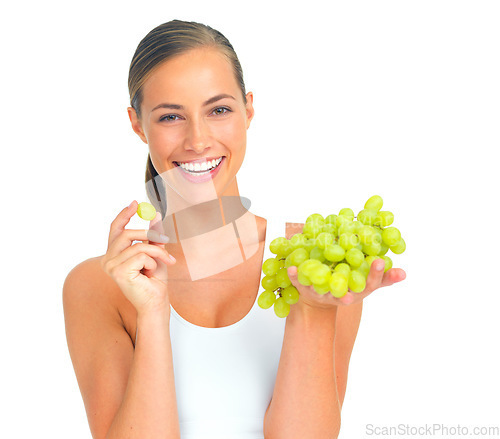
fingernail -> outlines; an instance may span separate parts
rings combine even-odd
[[[157,231],[153,229],[149,229],[147,232],[147,236],[149,241],[161,243],[165,243],[169,242],[169,237],[166,235],[162,234]]]
[[[172,254],[169,254],[169,258],[172,262],[176,262],[176,260]]]
[[[385,265],[385,261],[380,261],[382,262],[378,262],[375,268],[376,268],[377,271],[382,271],[384,269]]]
[[[133,200],[127,208],[133,207],[131,206],[134,204],[135,200]]]

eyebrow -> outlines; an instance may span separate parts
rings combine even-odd
[[[204,107],[224,98],[230,98],[234,100],[236,99],[232,96],[228,94],[220,94],[210,98],[203,103]],[[151,112],[161,108],[162,108],[181,110],[185,108],[181,105],[168,103],[161,103],[152,109]]]

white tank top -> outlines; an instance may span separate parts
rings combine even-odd
[[[181,435],[181,439],[264,439],[263,428],[264,416],[272,397],[282,346],[286,319],[277,318],[272,307],[265,310],[258,306],[257,299],[263,289],[259,283],[259,291],[253,306],[248,314],[233,325],[217,328],[208,328],[195,325],[182,318],[171,305],[170,331],[172,348],[176,395]],[[285,236],[285,223],[280,221],[272,222],[268,218],[267,223],[263,261],[274,256],[268,249],[270,241],[279,236]]]

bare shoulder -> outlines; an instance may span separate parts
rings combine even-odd
[[[288,240],[289,239],[296,234],[302,232],[304,225],[303,223],[286,222],[285,227],[285,236]]]
[[[86,260],[78,264],[68,273],[63,286],[63,304],[66,311],[71,312],[73,307],[85,306],[93,308],[95,312],[100,306],[104,306],[108,309],[113,306],[114,301],[116,305],[117,293],[119,290],[116,284],[104,271],[101,266],[101,262],[102,256],[97,256]]]
[[[116,283],[103,269],[101,265],[102,256],[97,256],[86,260],[78,264],[68,273],[63,286],[63,305],[67,336],[77,334],[90,328],[91,324],[111,326],[120,330],[134,341],[135,335],[135,310],[132,305],[125,297]]]

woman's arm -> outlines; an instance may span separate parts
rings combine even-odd
[[[308,319],[301,318],[285,323],[285,337],[273,397],[267,410],[264,422],[265,426],[266,438],[282,437],[302,437],[301,424],[308,437],[313,434],[317,437],[336,437],[340,428],[340,412],[345,396],[349,362],[361,319],[362,303],[336,308],[336,312],[312,316],[314,324],[312,328],[307,326]],[[286,232],[287,239],[302,230],[303,224],[287,223]],[[338,400],[332,405],[332,395]],[[276,415],[271,416],[271,405]],[[288,424],[285,430],[291,432],[287,433],[281,429]],[[327,401],[326,407],[323,406],[323,400]],[[332,414],[328,418],[328,409]],[[297,311],[293,305],[291,310]],[[297,426],[293,425],[296,418]],[[330,344],[329,339],[335,340]],[[308,378],[313,382],[307,383]],[[319,393],[315,394],[315,388]],[[325,432],[322,436],[321,431]]]
[[[299,302],[291,307],[285,326],[285,333],[273,396],[264,421],[264,431],[266,439],[293,439],[297,438],[332,439],[337,437],[340,430],[340,406],[334,364],[334,344],[337,309],[327,310],[312,308]]]
[[[170,308],[137,316],[137,338],[135,346],[124,327],[118,311],[109,298],[116,293],[116,285],[95,260],[88,260],[78,265],[68,275],[63,286],[63,298],[68,346],[82,396],[84,401],[90,428],[94,439],[131,438],[180,438],[169,327]]]
[[[347,386],[348,370],[350,360],[353,348],[359,328],[362,312],[363,302],[339,307],[337,309],[336,330],[334,348],[334,366],[336,374],[337,384],[337,389],[340,407],[342,408],[344,401]]]

